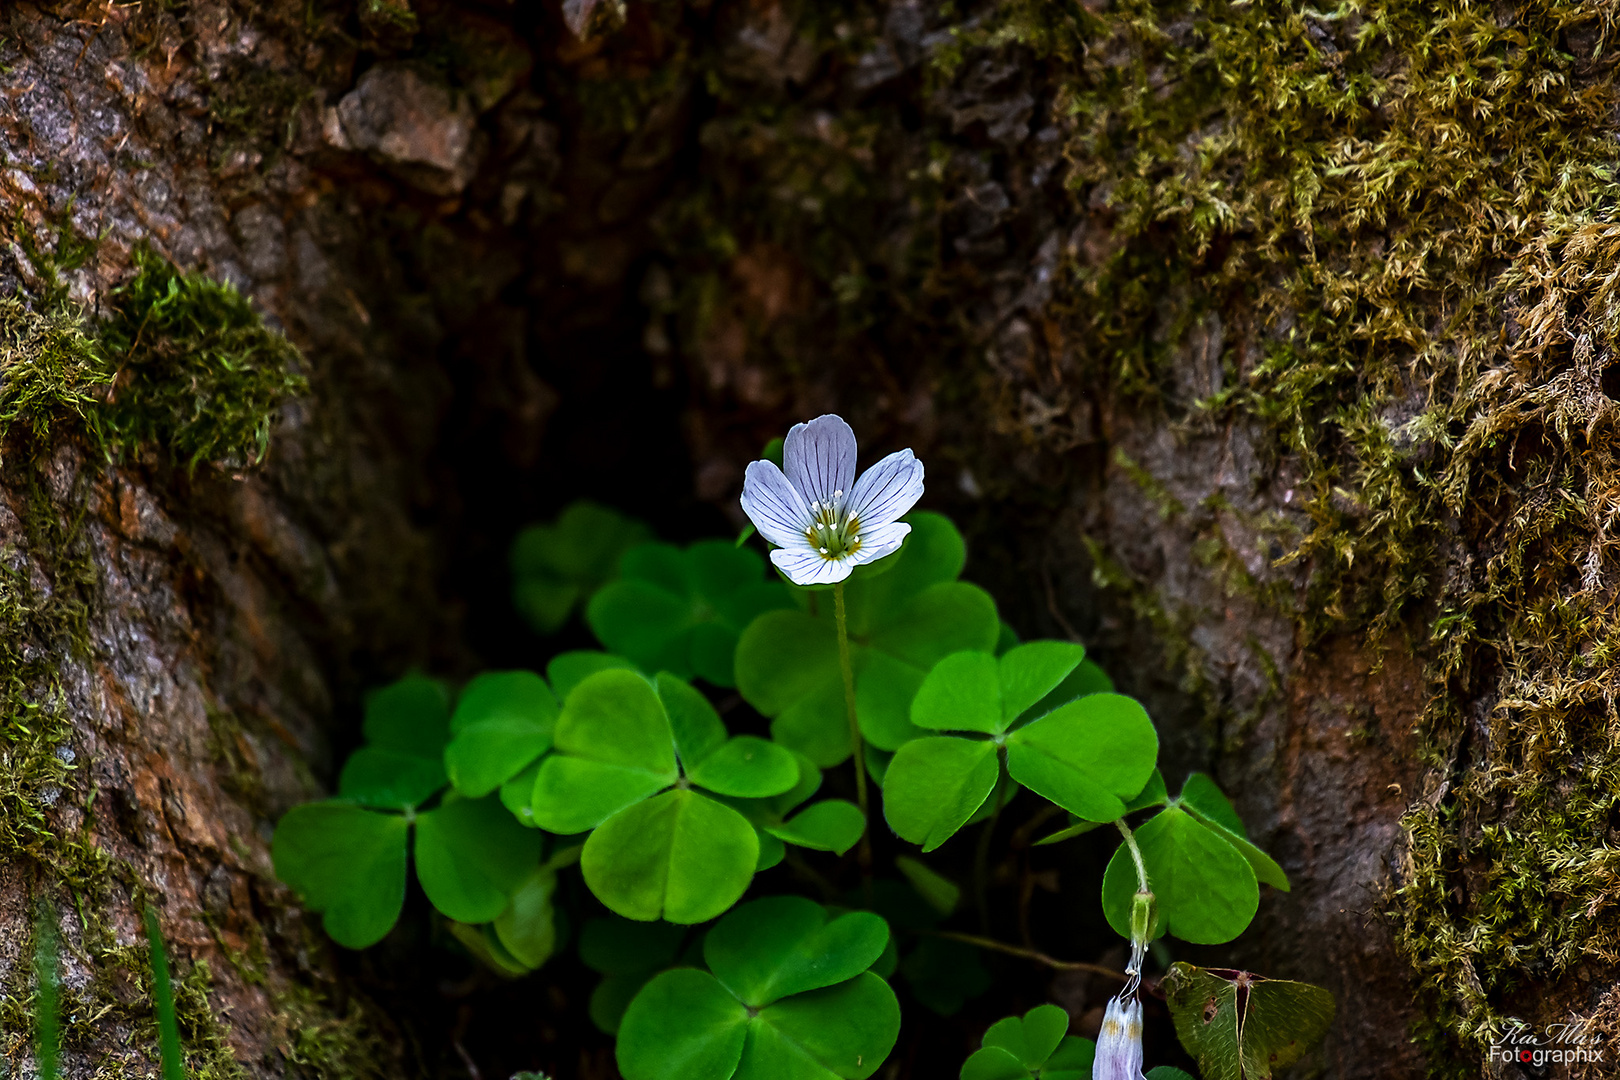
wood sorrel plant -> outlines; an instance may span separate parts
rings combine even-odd
[[[1151,719],[1070,641],[1019,641],[985,590],[961,580],[966,546],[948,518],[912,509],[923,494],[924,465],[903,449],[858,475],[855,433],[830,414],[792,428],[779,458],[749,464],[741,506],[768,547],[773,574],[747,541],[704,540],[684,548],[649,540],[642,526],[594,504],[524,533],[514,560],[514,596],[540,632],[552,632],[581,601],[588,625],[609,651],[560,652],[540,671],[486,672],[458,690],[416,674],[373,693],[365,708],[365,744],[342,769],[337,797],[289,811],[273,838],[275,868],[342,946],[362,949],[384,938],[400,918],[410,869],[456,941],[491,970],[516,978],[545,964],[565,942],[560,926],[577,924],[581,960],[604,977],[590,1003],[593,1021],[618,1038],[617,1057],[626,1080],[863,1080],[878,1070],[898,1040],[902,1012],[890,980],[907,978],[918,1002],[947,1013],[987,986],[975,948],[1065,967],[1039,950],[949,928],[963,890],[923,858],[978,822],[972,895],[984,930],[989,859],[997,817],[1025,789],[1070,820],[1039,843],[1050,845],[1111,822],[1123,838],[1102,879],[1101,908],[1132,950],[1097,1044],[1068,1034],[1068,1015],[1051,1005],[994,1024],[962,1069],[962,1080],[1140,1078],[1143,991],[1166,997],[1178,1036],[1209,1080],[1262,1080],[1307,1052],[1331,1022],[1332,998],[1318,988],[1175,962],[1162,978],[1143,977],[1148,944],[1163,935],[1206,946],[1233,940],[1255,917],[1262,883],[1287,891],[1284,871],[1255,844],[1213,780],[1195,772],[1172,797],[1157,767],[1158,741]],[[701,685],[736,689],[770,735],[732,732]],[[575,867],[608,914],[559,919],[559,877]],[[876,866],[871,838],[876,800],[889,831],[921,851]],[[847,766],[855,801],[818,797],[826,771]],[[809,880],[832,907],[795,894]],[[1186,1075],[1161,1065],[1152,1080]],[[768,873],[790,859],[793,878]]]

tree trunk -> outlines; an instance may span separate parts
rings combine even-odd
[[[1619,785],[1612,640],[1613,373],[1614,15],[1599,3],[1369,4],[1318,12],[1280,2],[922,4],[908,0],[568,0],[563,5],[418,0],[10,4],[0,18],[0,194],[6,385],[17,385],[51,333],[100,335],[143,249],[241,288],[300,350],[309,388],[278,409],[265,461],[186,456],[160,440],[105,442],[94,423],[122,381],[42,427],[7,418],[3,481],[9,754],[0,804],[0,975],[12,1000],[27,1000],[29,926],[43,900],[68,941],[69,1073],[152,1068],[139,912],[153,903],[183,973],[182,1011],[195,1067],[251,1075],[454,1072],[479,1056],[452,1001],[411,1005],[389,962],[337,955],[269,871],[267,838],[282,811],[329,788],[366,689],[415,666],[451,677],[544,659],[507,606],[503,553],[516,529],[582,494],[617,504],[679,538],[736,528],[742,465],[792,421],[839,410],[872,448],[911,445],[927,463],[931,500],[969,535],[969,569],[1023,634],[1075,637],[1157,721],[1167,776],[1212,771],[1294,883],[1236,945],[1193,955],[1328,986],[1340,1005],[1320,1063],[1328,1078],[1544,1075],[1485,1058],[1505,1031],[1590,1019],[1606,1039],[1620,1036],[1620,887],[1610,850]],[[1051,991],[1081,1015],[1100,1002],[1061,980]],[[584,1049],[576,1075],[609,1075],[601,1049]]]

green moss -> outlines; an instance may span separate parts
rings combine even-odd
[[[242,154],[274,154],[290,145],[295,134],[296,109],[316,90],[307,78],[296,72],[245,64],[228,74],[209,83],[208,115],[215,140],[210,155],[213,167],[235,173],[242,169],[233,159]]]
[[[106,363],[81,313],[65,304],[50,305],[43,312],[32,310],[16,297],[0,297],[0,441],[7,441],[14,432],[26,436],[24,445],[35,449],[50,446],[52,430],[64,423],[82,430],[89,411],[99,404],[111,379]]]
[[[76,201],[71,198],[57,212],[46,215],[40,226],[31,225],[20,211],[12,224],[11,235],[36,275],[40,305],[50,309],[60,305],[68,298],[68,288],[61,275],[80,269],[94,254],[100,239],[79,234],[72,224],[72,211]],[[53,174],[38,176],[40,181],[53,182]]]
[[[389,30],[413,35],[418,28],[418,19],[408,0],[361,0],[359,14],[362,24],[374,33]]]
[[[176,1016],[186,1054],[186,1074],[194,1080],[238,1080],[246,1074],[241,1064],[237,1061],[226,1037],[226,1029],[214,1010],[209,998],[213,972],[205,959],[191,963],[188,972],[174,983],[174,997]]]
[[[162,447],[176,462],[192,468],[206,461],[238,468],[258,464],[267,453],[272,422],[285,400],[306,390],[297,351],[282,335],[266,327],[247,299],[228,284],[194,273],[182,273],[157,254],[142,249],[136,253],[137,276],[111,294],[111,313],[99,332],[103,348],[118,370],[108,404],[96,413],[97,434],[112,451],[123,454],[144,443]]]
[[[66,715],[58,670],[63,661],[84,658],[87,647],[86,553],[75,522],[64,522],[49,509],[40,478],[31,469],[20,478],[25,491],[31,490],[37,505],[25,520],[34,536],[60,546],[42,548],[60,561],[46,567],[14,549],[0,550],[0,767],[0,861],[26,855],[55,867],[73,880],[93,876],[102,858],[89,842],[58,835],[46,814],[67,789],[76,768],[66,746],[72,727]]]
[[[328,999],[307,987],[293,986],[275,996],[276,1017],[281,1034],[281,1051],[288,1061],[311,1072],[322,1080],[368,1080],[382,1075],[383,1065],[390,1058],[378,1034],[382,1028],[375,1017],[367,1016],[359,999],[351,998],[346,1011],[338,1014]]]
[[[95,791],[78,780],[61,677],[63,666],[90,659],[89,625],[100,582],[82,526],[93,470],[83,470],[68,493],[47,485],[57,449],[74,438],[95,457],[154,444],[191,468],[208,460],[243,466],[263,459],[275,410],[288,395],[303,390],[292,345],[263,326],[244,298],[225,286],[179,272],[155,255],[141,252],[135,279],[111,297],[109,321],[99,328],[67,301],[60,280],[62,239],[36,260],[42,294],[0,299],[0,478],[21,524],[22,543],[0,550],[0,863],[32,863],[41,889],[77,911],[82,927],[82,954],[92,962],[93,980],[64,998],[64,1040],[69,1049],[104,1047],[107,1018],[121,1017],[156,1039],[146,989],[150,976],[145,949],[118,945],[104,913],[111,904],[144,902],[146,887],[128,865],[110,857],[93,839]],[[211,1080],[233,1080],[242,1074],[207,996],[212,973],[200,962],[184,969],[175,991],[192,1074]],[[27,971],[19,971],[0,1002],[0,1017],[12,1031],[27,1030]],[[55,811],[63,800],[82,801],[83,825],[65,832]],[[98,1075],[121,1075],[131,1063],[120,1056],[98,1065]]]

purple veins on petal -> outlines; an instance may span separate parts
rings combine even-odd
[[[828,414],[792,427],[784,442],[784,468],[762,460],[748,464],[740,505],[761,535],[773,546],[772,561],[795,585],[832,584],[847,578],[853,566],[873,562],[895,552],[911,529],[896,520],[913,506],[923,493],[924,468],[909,449],[886,456],[857,480],[855,474],[857,447],[853,431],[839,416]]]
[[[868,469],[855,484],[846,503],[848,513],[866,524],[875,525],[895,521],[911,509],[922,495],[924,488],[924,465],[907,449],[889,455]]]
[[[794,425],[784,440],[784,471],[788,479],[801,494],[806,503],[831,504],[849,493],[855,480],[857,448],[854,432],[842,418],[834,414],[826,414],[806,423]]]
[[[760,460],[749,463],[745,475],[742,508],[764,539],[779,547],[805,542],[804,535],[812,523],[812,515],[804,499],[773,462]]]

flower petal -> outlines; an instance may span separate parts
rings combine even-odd
[[[852,429],[842,418],[834,414],[826,414],[808,422],[794,425],[784,440],[784,471],[788,479],[807,502],[830,502],[837,491],[850,495],[855,478],[857,452],[856,439]]]
[[[909,524],[901,522],[892,522],[869,528],[862,526],[860,532],[861,548],[847,559],[850,563],[856,565],[873,562],[890,554],[897,550],[912,528]]]
[[[846,579],[852,571],[853,559],[827,559],[801,539],[802,546],[780,547],[770,553],[771,560],[796,585],[831,584]]]
[[[1118,997],[1109,1000],[1096,1044],[1093,1072],[1094,1080],[1142,1080],[1142,1007],[1134,995],[1127,1002]]]
[[[859,519],[861,533],[865,535],[869,527],[893,522],[912,508],[924,491],[924,467],[909,448],[889,455],[868,469],[855,484],[846,504],[847,513]]]
[[[758,459],[747,466],[741,502],[742,508],[760,534],[769,542],[779,547],[807,544],[804,533],[814,523],[806,502],[773,462]]]

